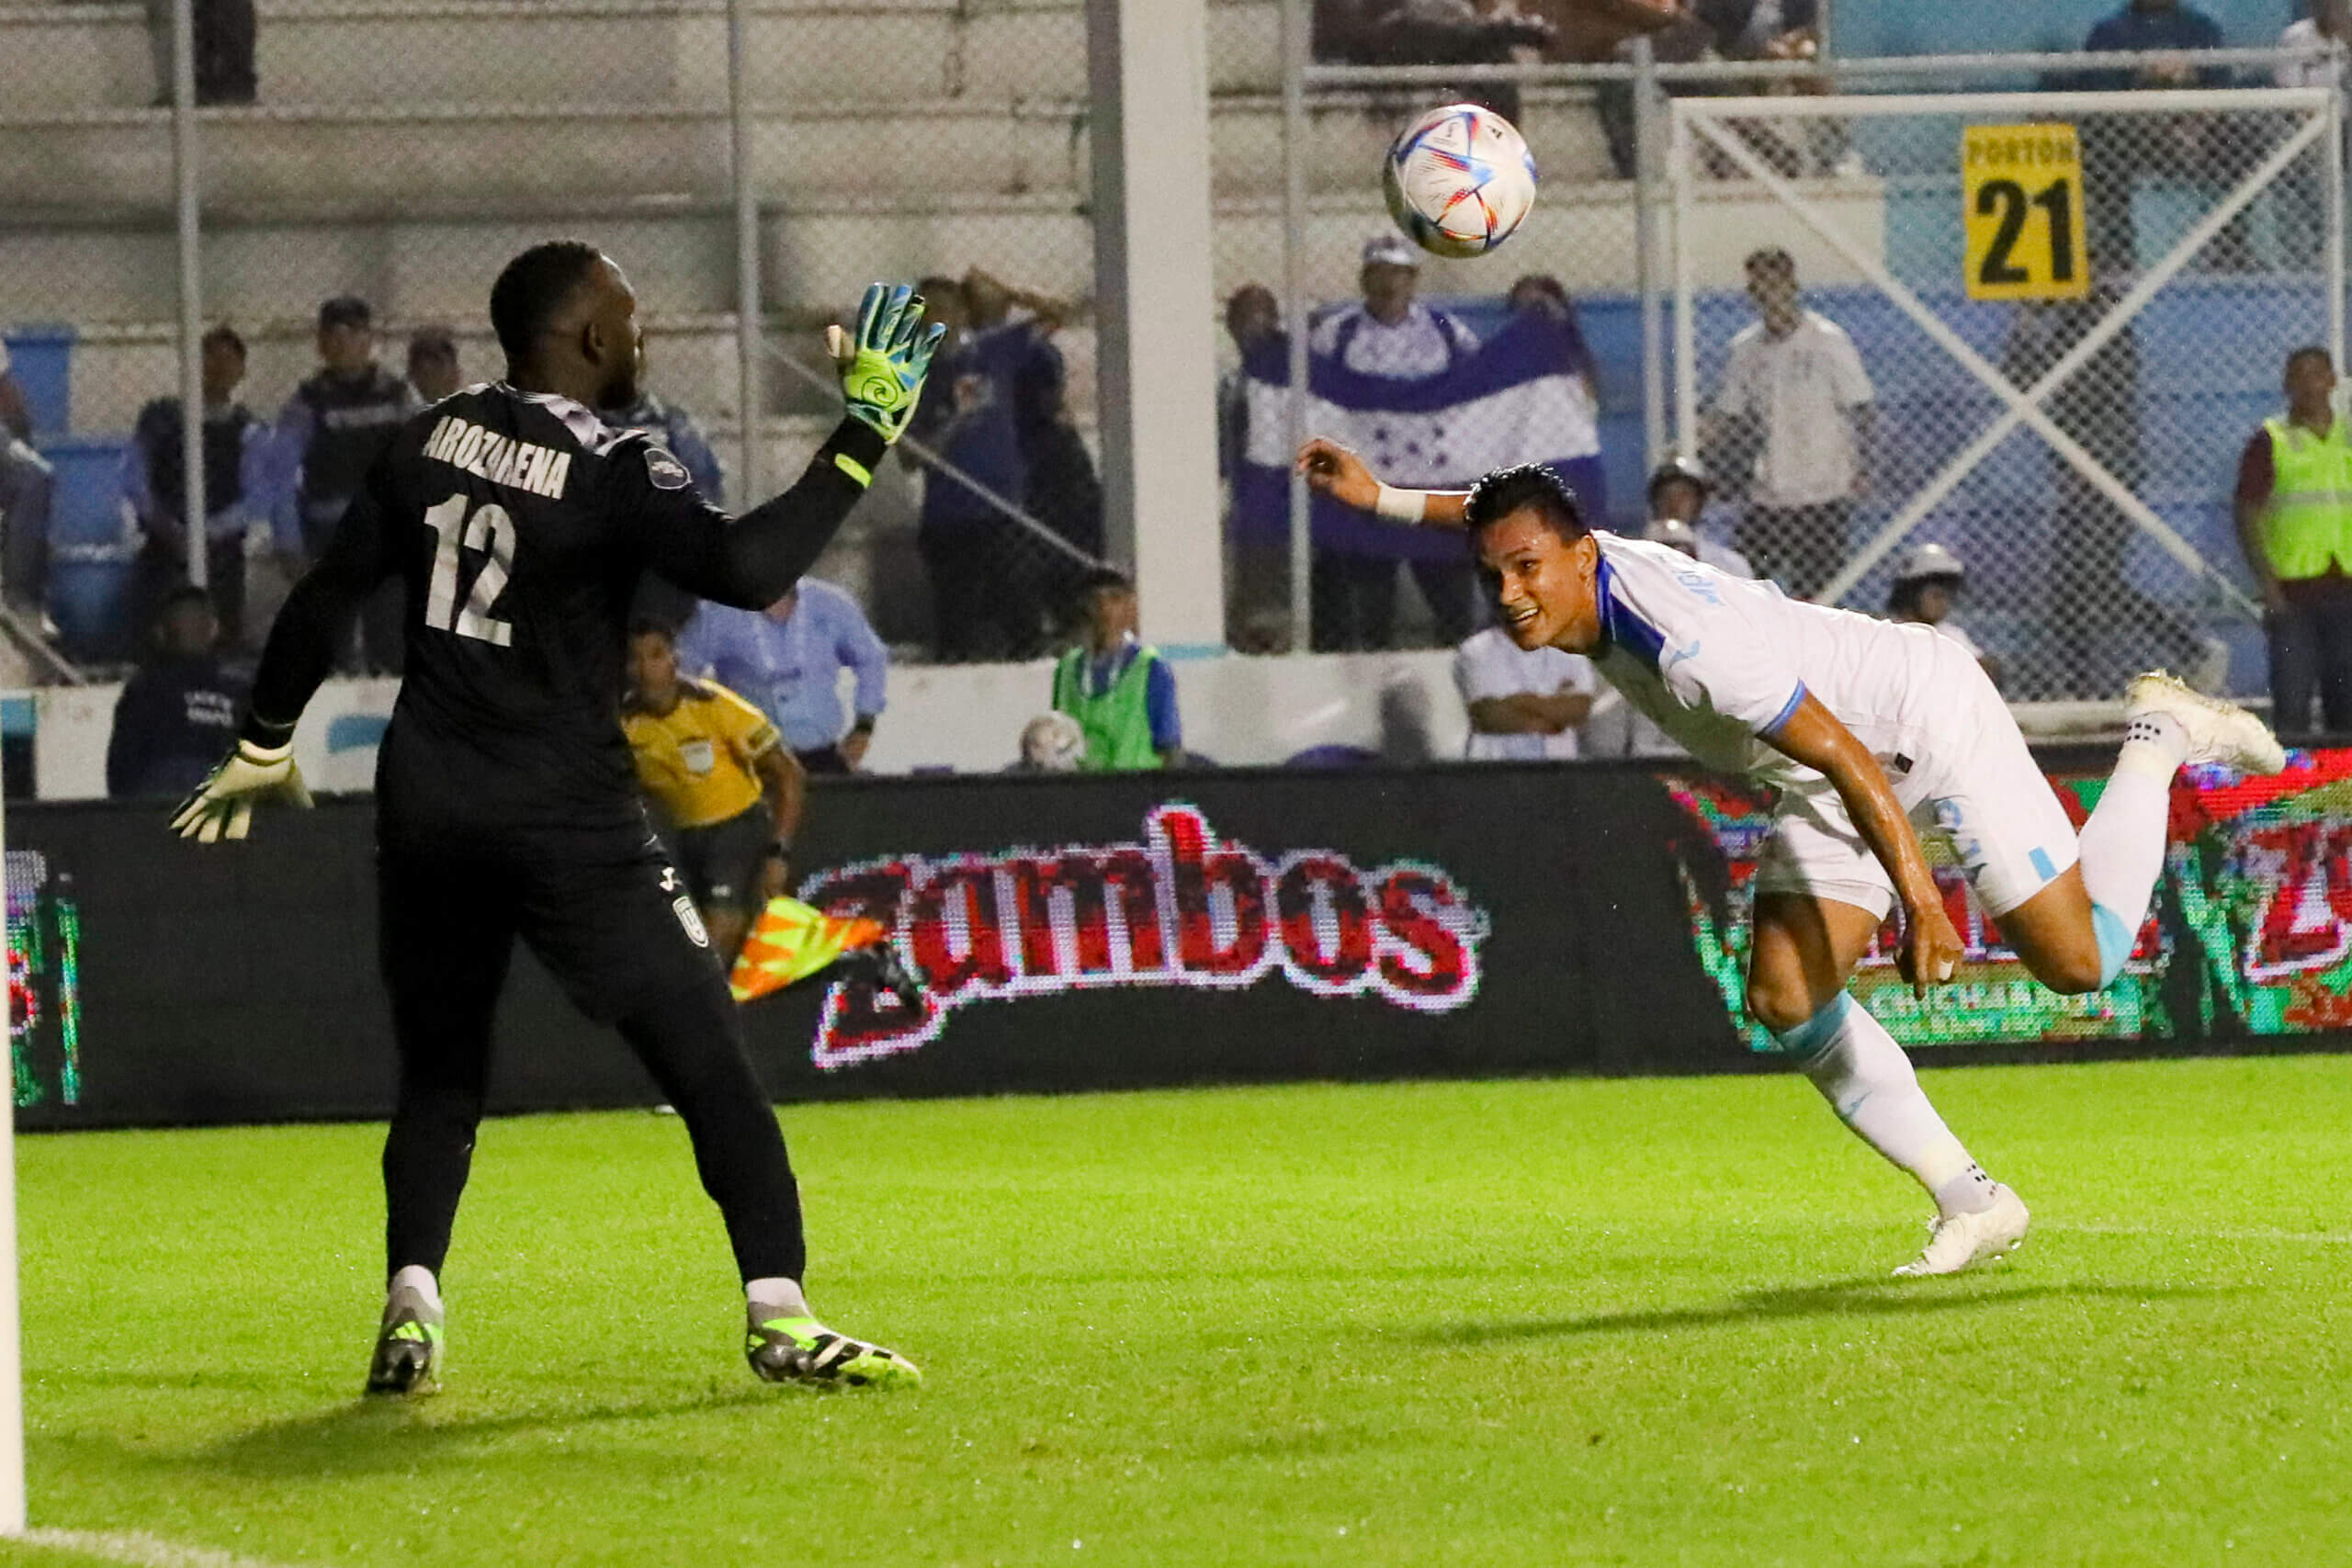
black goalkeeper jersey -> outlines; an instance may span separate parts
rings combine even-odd
[[[886,447],[871,429],[845,419],[793,489],[737,521],[702,499],[682,462],[645,434],[612,430],[579,403],[497,383],[470,387],[407,421],[364,481],[323,559],[291,595],[272,633],[254,690],[254,731],[265,739],[284,735],[327,671],[352,614],[385,577],[404,579],[405,676],[378,764],[379,839],[392,848],[466,853],[594,840],[642,841],[646,825],[618,714],[628,616],[640,576],[650,570],[696,596],[749,608],[772,604],[806,570],[848,513]]]

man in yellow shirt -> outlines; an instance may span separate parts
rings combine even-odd
[[[742,698],[714,682],[680,678],[671,627],[655,620],[634,622],[629,639],[630,686],[621,715],[640,785],[656,807],[689,892],[721,962],[731,964],[754,917],[768,900],[786,892],[792,840],[803,812],[807,775],[764,715]]]

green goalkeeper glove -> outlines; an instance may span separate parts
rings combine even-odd
[[[247,837],[254,804],[271,804],[308,809],[314,804],[294,761],[291,740],[269,749],[250,740],[241,741],[175,814],[169,826],[181,836],[209,844],[221,840],[241,840]]]
[[[849,413],[875,430],[887,442],[895,442],[904,431],[917,402],[933,355],[945,331],[943,325],[923,326],[923,301],[908,287],[876,283],[870,285],[863,297],[854,334],[837,325],[826,328],[827,346],[839,369]]]

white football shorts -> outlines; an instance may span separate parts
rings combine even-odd
[[[1929,782],[1928,796],[1910,813],[1916,828],[1945,836],[1973,885],[1982,908],[1996,919],[2025,903],[2077,862],[2076,831],[1995,687],[1972,664],[1965,678],[1954,680],[1949,730],[1939,725],[1932,755],[1914,760],[1914,773]],[[1892,880],[1855,829],[1842,801],[1826,778],[1781,792],[1773,830],[1759,857],[1756,891],[1807,895],[1858,906],[1883,919],[1895,903]]]

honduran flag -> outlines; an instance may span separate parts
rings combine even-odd
[[[1550,463],[1576,489],[1596,524],[1606,516],[1596,411],[1577,372],[1589,363],[1580,336],[1569,322],[1544,313],[1515,313],[1493,337],[1436,375],[1416,378],[1371,377],[1350,369],[1334,355],[1311,355],[1304,434],[1334,439],[1358,451],[1385,482],[1403,488],[1464,488],[1489,469],[1528,462]],[[1287,344],[1276,338],[1243,364],[1248,430],[1233,477],[1232,526],[1239,541],[1273,546],[1287,538],[1291,447],[1287,439]],[[1458,558],[1464,547],[1457,536],[1387,525],[1316,497],[1312,508],[1312,539],[1317,547],[1351,554],[1431,559]]]

